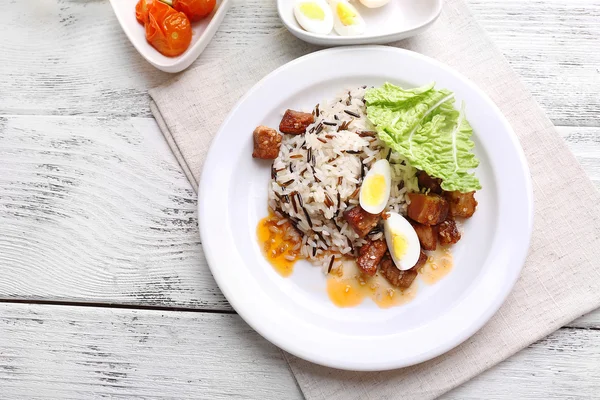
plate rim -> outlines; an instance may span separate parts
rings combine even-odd
[[[212,249],[205,245],[206,241],[201,239],[207,262],[215,281],[228,301],[246,323],[254,330],[270,342],[295,356],[317,364],[338,369],[360,371],[382,371],[406,367],[426,361],[446,353],[470,338],[489,322],[508,298],[520,276],[529,253],[533,231],[534,209],[533,187],[530,169],[518,137],[502,112],[489,96],[473,82],[455,69],[435,59],[407,49],[378,45],[355,45],[319,50],[295,59],[275,69],[257,82],[236,102],[220,126],[210,145],[204,165],[210,160],[217,138],[223,134],[224,129],[242,104],[272,76],[314,57],[319,57],[325,54],[332,55],[338,52],[357,52],[369,50],[399,52],[432,64],[451,73],[476,92],[499,117],[503,127],[513,145],[523,173],[524,194],[527,199],[526,212],[527,221],[525,225],[527,229],[523,236],[523,248],[519,248],[518,265],[511,280],[506,282],[506,288],[480,316],[478,320],[472,321],[453,340],[449,340],[441,346],[437,346],[408,361],[399,360],[380,363],[378,362],[355,364],[349,366],[331,359],[312,357],[290,348],[275,336],[238,311],[238,300],[222,282],[224,278],[215,267],[216,262]],[[198,222],[201,238],[208,237],[207,226],[201,222],[203,218],[202,203],[208,190],[202,190],[208,170],[204,166],[198,186]]]

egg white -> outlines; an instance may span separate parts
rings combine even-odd
[[[294,7],[294,15],[299,25],[305,30],[312,33],[321,34],[328,34],[332,31],[334,23],[334,19],[332,10],[325,0],[296,0]],[[324,13],[324,20],[312,19],[310,18],[301,11],[301,5],[304,3],[313,3],[319,7]]]
[[[335,31],[341,36],[351,36],[360,35],[364,33],[366,29],[366,24],[364,20],[356,8],[346,0],[330,0],[330,4],[333,15],[334,22],[333,26]],[[344,25],[340,19],[337,11],[337,7],[339,3],[344,3],[349,8],[356,14],[355,23],[351,25]]]
[[[398,213],[391,212],[389,216],[384,222],[384,233],[390,254],[394,263],[399,270],[407,270],[415,266],[419,258],[421,249],[418,237],[414,229],[408,221]],[[399,257],[394,253],[393,238],[393,233],[403,236],[407,243],[406,253]]]
[[[359,200],[361,207],[366,211],[372,214],[379,214],[384,210],[389,200],[391,189],[391,168],[389,163],[385,158],[374,163],[364,178],[360,191]],[[377,175],[383,176],[385,184],[383,190],[381,201],[376,204],[370,204],[365,200],[367,199],[366,192],[368,188],[370,180]]]

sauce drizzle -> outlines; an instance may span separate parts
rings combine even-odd
[[[284,277],[288,277],[292,274],[295,263],[299,257],[297,248],[299,243],[298,239],[286,233],[289,229],[293,229],[291,225],[287,220],[281,221],[283,220],[272,213],[260,221],[257,227],[257,233],[258,239],[265,257],[278,273]]]

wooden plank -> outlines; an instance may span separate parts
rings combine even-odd
[[[600,51],[600,0],[574,0],[570,1],[552,0],[521,1],[517,0],[469,0],[468,2],[478,22],[487,30],[497,46],[501,49],[510,63],[531,91],[535,99],[539,102],[556,125],[577,125],[600,126],[600,95]],[[493,70],[489,78],[493,80]]]
[[[196,198],[161,136],[153,120],[140,118],[116,119],[86,117],[0,116],[0,196],[0,298],[121,304],[231,311],[230,307],[216,285],[205,261],[197,229]],[[559,130],[592,179],[600,186],[600,128],[567,127]]]
[[[260,337],[236,315],[189,312],[170,312],[44,305],[0,304],[0,393],[2,398],[35,398],[39,396],[80,399],[107,397],[116,398],[176,398],[301,399],[301,395],[279,350]],[[600,330],[563,329],[526,349],[446,395],[443,399],[480,399],[485,392],[485,398],[511,400],[516,398],[541,399],[593,398],[600,388]]]
[[[0,271],[0,297],[9,298],[116,303],[226,310],[231,309],[214,282],[204,258],[197,229],[196,197],[152,119],[128,119],[114,120],[74,117],[21,117],[0,117]]]
[[[599,330],[562,329],[547,338],[540,341],[443,396],[439,400],[446,400],[513,399],[538,399],[542,400],[557,399],[586,399],[597,398],[600,390],[600,350],[598,346]]]
[[[64,2],[45,0],[33,7],[27,2],[12,2],[3,12],[3,29],[0,33],[3,50],[0,54],[0,114],[102,115],[119,116],[150,116],[147,89],[165,81],[172,76],[152,68],[133,48],[120,28],[107,1]],[[597,95],[600,91],[600,54],[597,50],[600,46],[600,1],[576,0],[566,3],[561,0],[541,1],[467,0],[476,17],[503,51],[555,123],[569,125],[600,125],[600,99]],[[249,44],[281,27],[273,0],[247,0],[234,4],[211,45],[195,64],[224,59],[230,51],[244,49]]]
[[[105,308],[6,304],[0,304],[0,398],[61,398],[86,399],[107,397],[114,398],[188,398],[221,399],[302,399],[293,377],[279,350],[257,334],[236,315],[208,313],[123,310]]]

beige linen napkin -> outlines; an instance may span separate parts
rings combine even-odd
[[[453,67],[471,79],[495,101],[509,121],[519,138],[531,169],[535,202],[534,230],[530,253],[520,279],[506,302],[489,323],[471,338],[447,354],[413,367],[386,372],[366,373],[341,371],[315,365],[285,354],[304,394],[307,399],[431,399],[457,386],[574,319],[600,306],[600,278],[597,264],[600,257],[600,196],[558,135],[553,126],[524,87],[501,54],[474,20],[463,0],[448,0],[437,23],[424,34],[396,44],[402,47],[428,55]],[[184,73],[166,84],[150,91],[154,115],[193,186],[197,187],[203,160],[212,137],[231,108],[250,87],[276,67],[316,49],[283,32],[269,37],[259,45],[221,60]]]

